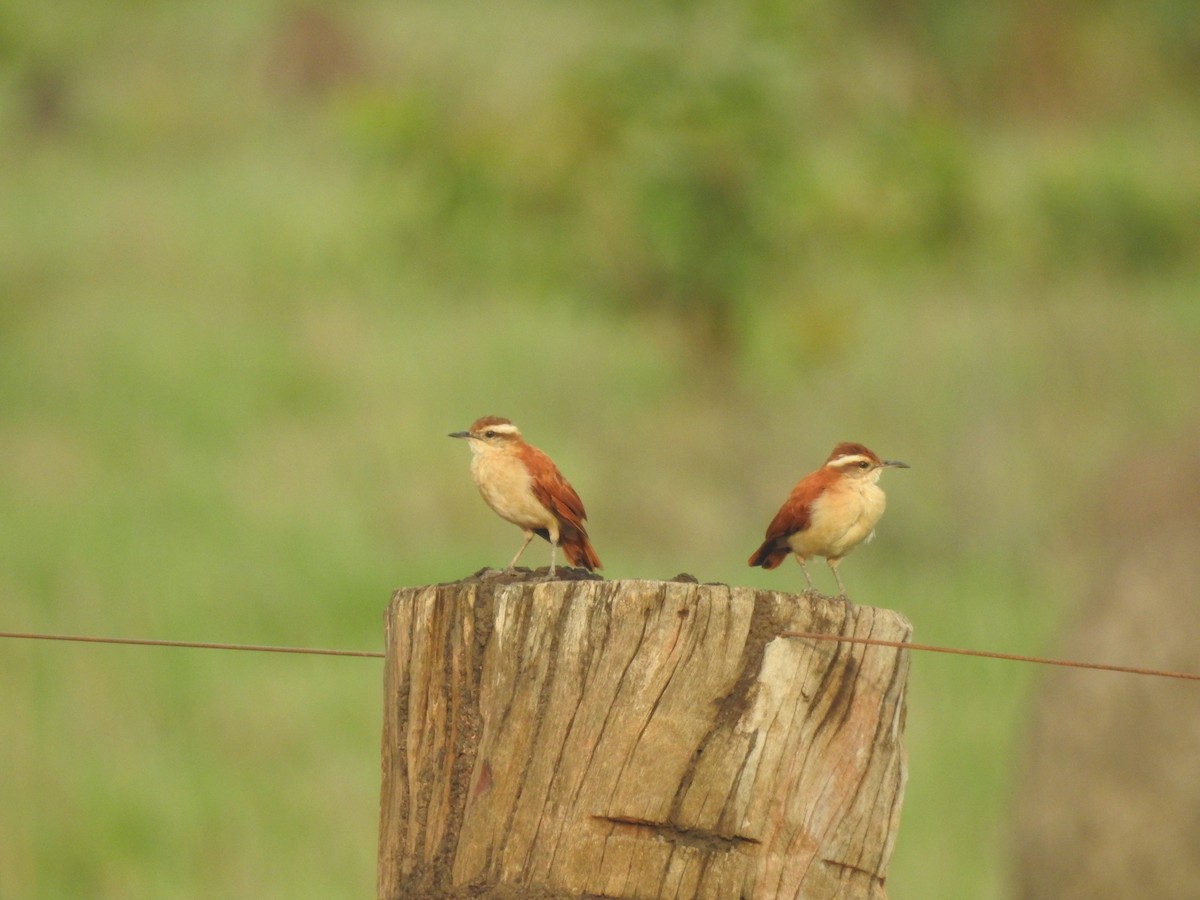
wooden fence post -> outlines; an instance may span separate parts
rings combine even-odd
[[[740,898],[885,898],[884,883],[897,828],[906,772],[902,741],[909,654],[891,648],[780,637],[784,631],[830,632],[905,641],[912,627],[897,613],[824,598],[685,581],[544,580],[527,573],[486,570],[462,582],[397,590],[388,609],[378,898]]]

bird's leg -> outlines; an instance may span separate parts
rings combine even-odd
[[[843,583],[838,572],[838,565],[840,562],[840,558],[828,558],[827,562],[834,576],[839,588],[839,599],[848,600],[847,593]]]
[[[549,577],[555,577],[556,568],[555,564],[556,556],[557,544],[551,541],[551,551],[550,558]]]
[[[517,562],[534,537],[534,532],[530,531],[525,531],[525,540],[508,566],[509,571],[515,569]]]
[[[804,558],[798,554],[796,554],[796,558],[804,573],[809,590],[815,590],[815,588]]]

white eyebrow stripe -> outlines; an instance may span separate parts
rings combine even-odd
[[[510,423],[487,426],[484,430],[485,432],[490,431],[499,434],[517,434],[518,430],[516,426]]]
[[[830,461],[827,465],[839,467],[849,464],[855,464],[861,462],[875,463],[872,459],[862,454],[854,454],[850,455],[840,456]]]

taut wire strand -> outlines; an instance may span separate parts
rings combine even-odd
[[[854,643],[903,649],[942,653],[1091,670],[1200,681],[1200,673],[1195,673],[1061,659],[915,643],[825,633],[793,632],[780,632],[781,637]]]
[[[177,648],[209,649],[351,657],[384,658],[386,653],[380,651],[370,651],[279,646],[168,640],[148,639],[13,632],[0,632],[0,638],[129,645]]]
[[[779,637],[858,644],[1017,662],[1195,681],[1200,681],[1200,673],[1174,671],[1151,668],[1071,660],[898,641],[825,633],[789,631],[779,633]],[[359,650],[187,641],[0,631],[0,638],[176,648],[207,649],[367,658],[386,658],[386,652]]]

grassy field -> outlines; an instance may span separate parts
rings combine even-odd
[[[70,14],[15,0],[0,20],[0,630],[376,649],[393,587],[453,579],[508,560],[520,536],[485,509],[468,478],[466,449],[444,437],[487,412],[509,416],[556,459],[586,501],[607,577],[668,578],[682,571],[730,583],[799,589],[800,570],[750,571],[744,564],[785,491],[839,440],[858,440],[914,468],[885,476],[891,504],[876,541],[842,568],[854,600],[904,611],[919,641],[1034,653],[1052,649],[1055,624],[1092,584],[1087,524],[1115,464],[1164,451],[1200,410],[1200,173],[1193,161],[1200,121],[1188,104],[1196,56],[1177,3],[1040,15],[1032,4],[980,22],[945,4],[816,6],[802,23],[771,3],[735,5],[351,4],[335,14],[287,4],[67,4]],[[0,898],[364,897],[373,894],[381,683],[379,661],[0,641]],[[896,900],[1007,897],[1006,817],[1034,671],[1000,662],[916,656],[909,702],[910,781],[889,889]]]

